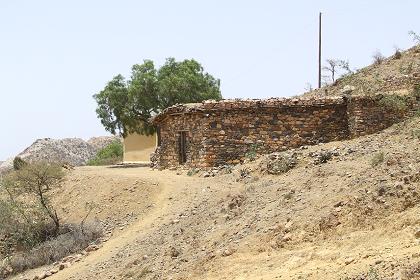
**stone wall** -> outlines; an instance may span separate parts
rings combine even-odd
[[[347,116],[349,125],[349,131],[352,138],[370,134],[380,131],[403,119],[407,116],[413,115],[419,109],[419,101],[414,98],[409,96],[403,97],[388,95],[389,96],[377,95],[372,96],[360,96],[352,97],[348,102]]]
[[[154,119],[154,124],[159,127],[161,143],[152,157],[152,163],[155,167],[164,168],[180,165],[180,135],[183,130],[186,136],[186,158],[185,167],[207,167],[228,164],[235,164],[243,161],[249,152],[266,153],[284,150],[295,147],[345,139],[375,132],[387,127],[404,117],[413,109],[414,103],[409,105],[409,109],[397,113],[384,107],[380,102],[381,98],[371,97],[330,97],[319,99],[278,99],[256,100],[238,100],[208,101],[201,104],[194,104],[178,105],[168,108]]]

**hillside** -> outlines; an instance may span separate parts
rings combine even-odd
[[[353,73],[338,79],[333,84],[305,93],[304,97],[317,97],[338,95],[342,93],[345,87],[349,88],[353,90],[352,94],[360,94],[389,93],[406,94],[411,91],[415,83],[420,83],[420,47],[416,46],[405,51],[401,51],[400,56],[394,55],[384,59],[381,64],[373,64],[363,68]]]
[[[94,200],[99,206],[94,215],[106,226],[109,235],[98,250],[83,253],[66,262],[66,268],[47,279],[326,279],[420,279],[420,221],[418,215],[420,208],[420,118],[415,118],[376,134],[342,142],[336,142],[290,150],[283,154],[266,156],[242,165],[215,169],[209,172],[194,170],[156,171],[146,167],[128,168],[82,167],[69,172],[65,186],[55,192],[54,199],[66,221],[77,221],[84,215],[83,204]],[[293,168],[284,174],[276,175],[276,159],[293,159]],[[12,279],[31,279],[55,265],[27,272]]]
[[[76,166],[84,165],[88,160],[93,158],[99,150],[103,148],[118,138],[111,136],[104,136],[102,137],[96,137],[92,138],[87,141],[77,138],[54,139],[48,138],[38,139],[23,151],[17,155],[26,161],[38,161],[61,162]],[[0,173],[9,170],[13,168],[13,162],[14,156],[4,162],[0,162]]]

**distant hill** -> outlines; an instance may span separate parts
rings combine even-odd
[[[57,139],[45,138],[37,140],[23,151],[17,155],[26,161],[37,161],[60,162],[67,163],[76,166],[85,165],[88,160],[93,158],[99,150],[103,148],[112,142],[120,138],[112,136],[105,136],[101,137],[96,137],[92,138],[87,141],[79,138],[73,138]],[[0,163],[0,172],[4,172],[13,168],[13,161],[14,157]]]
[[[416,46],[404,51],[402,51],[384,59],[381,63],[372,64],[355,72],[342,77],[338,79],[332,84],[304,93],[304,97],[318,97],[339,95],[347,89],[351,90],[353,94],[363,94],[385,93],[408,94],[412,90],[414,85],[420,83],[420,46]]]

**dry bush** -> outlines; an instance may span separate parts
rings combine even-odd
[[[10,201],[15,202],[19,201],[25,205],[31,204],[30,201],[33,201],[33,207],[40,207],[43,212],[51,219],[55,226],[55,230],[57,233],[61,225],[56,211],[49,200],[48,191],[61,185],[63,179],[65,174],[63,171],[61,166],[57,164],[39,162],[37,163],[25,164],[19,169],[8,174],[3,180],[2,184],[9,196]]]
[[[392,110],[396,112],[402,112],[407,110],[408,108],[408,101],[406,97],[394,94],[392,95],[384,95],[379,101],[379,105],[383,107],[388,110]]]
[[[374,167],[375,167],[383,162],[384,162],[384,154],[383,152],[379,152],[375,154],[374,155],[371,160],[371,166]]]
[[[49,220],[43,209],[36,205],[31,203],[23,203],[20,201],[15,201],[0,199],[0,239],[0,254],[7,255],[12,254],[18,247],[22,250],[28,250],[40,243],[55,235],[55,227]]]
[[[402,55],[401,50],[397,47],[395,47],[395,52],[393,58],[396,59],[401,59]]]
[[[13,166],[14,170],[19,170],[23,168],[23,167],[27,165],[27,162],[25,161],[21,158],[17,156],[17,157],[14,158],[13,162]]]
[[[278,175],[286,172],[293,168],[297,163],[296,158],[292,155],[290,155],[286,153],[274,153],[269,155],[268,155],[266,159],[263,160],[260,164],[260,170],[269,174]]]
[[[32,268],[54,262],[68,255],[80,251],[85,248],[93,241],[97,240],[103,233],[98,223],[85,223],[95,205],[89,204],[86,208],[87,213],[80,225],[62,225],[55,209],[49,198],[50,191],[59,187],[64,177],[64,173],[61,166],[55,164],[39,163],[24,164],[20,169],[11,172],[1,179],[0,184],[0,255],[7,257],[0,265],[0,278]]]
[[[409,31],[409,33],[408,33],[412,38],[412,39],[417,46],[420,46],[420,35],[419,35],[413,31]]]
[[[40,243],[48,239],[57,235],[60,229],[60,221],[56,212],[49,199],[49,190],[59,186],[64,175],[60,166],[52,164],[36,163],[34,164],[24,164],[17,170],[11,172],[4,177],[0,182],[0,225],[0,236],[3,236],[3,241],[0,246],[1,250],[0,253],[9,254],[17,248],[24,250],[28,250]]]
[[[373,63],[376,65],[378,65],[382,63],[385,59],[384,55],[378,50],[372,55],[373,61]]]
[[[98,222],[95,222],[84,225],[83,232],[79,225],[67,225],[62,227],[62,232],[56,237],[42,243],[28,251],[18,253],[9,258],[9,260],[3,265],[0,264],[0,276],[2,269],[6,271],[6,266],[12,269],[14,274],[33,268],[53,263],[60,260],[64,257],[81,251],[102,236],[102,228]]]
[[[251,170],[248,168],[245,167],[239,170],[241,180],[242,179],[249,177],[251,173]]]

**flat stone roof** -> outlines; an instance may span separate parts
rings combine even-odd
[[[280,98],[258,99],[224,99],[219,101],[213,100],[208,100],[201,103],[197,103],[177,104],[167,108],[157,115],[152,118],[152,122],[155,124],[163,120],[166,116],[171,115],[186,113],[208,112],[215,111],[235,110],[259,108],[277,108],[292,107],[323,106],[343,104],[345,103],[345,99],[341,96],[331,96],[333,97],[315,98],[307,98],[303,97],[299,98]]]

